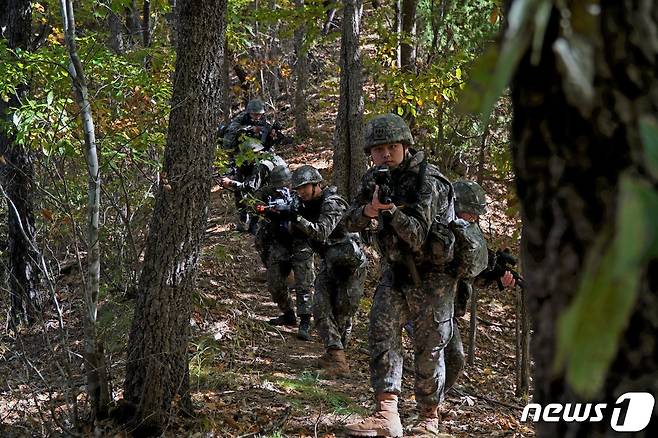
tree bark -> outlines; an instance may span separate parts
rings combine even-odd
[[[341,72],[339,105],[334,136],[333,173],[333,181],[341,193],[351,199],[357,192],[366,164],[366,157],[363,151],[363,112],[364,106],[359,42],[362,7],[362,0],[344,0],[344,13],[342,25],[341,51],[340,60]]]
[[[0,167],[0,180],[4,188],[8,204],[8,250],[10,271],[11,317],[13,325],[28,324],[34,322],[44,303],[46,294],[40,288],[38,261],[40,256],[36,251],[34,210],[33,203],[34,178],[33,155],[23,146],[17,143],[15,136],[9,131],[0,128],[0,154],[5,161]],[[0,28],[9,48],[28,50],[30,44],[32,17],[31,2],[27,0],[9,0],[0,7]],[[4,123],[11,124],[13,113],[11,108],[20,107],[22,98],[29,91],[27,86],[19,84],[15,94],[9,96],[9,101],[0,100],[0,118]]]
[[[195,281],[207,216],[211,182],[211,168],[217,141],[217,127],[221,119],[221,83],[224,56],[227,0],[183,0],[179,2],[179,29],[176,68],[163,175],[152,217],[129,342],[124,397],[138,407],[134,422],[144,428],[162,429],[175,396],[181,395],[182,409],[190,411],[188,356],[187,352],[192,306],[191,296]]]
[[[101,419],[107,416],[109,405],[109,393],[107,389],[108,381],[102,380],[106,370],[101,370],[101,366],[105,361],[97,354],[103,350],[97,345],[96,332],[97,304],[99,295],[100,279],[99,215],[100,205],[100,169],[98,160],[94,126],[86,79],[80,59],[78,55],[75,39],[75,23],[72,0],[60,0],[65,42],[70,57],[69,73],[72,80],[76,102],[80,109],[80,116],[83,126],[85,145],[85,157],[87,162],[88,178],[87,259],[87,276],[84,290],[85,306],[84,330],[85,366],[87,381],[87,391],[91,400],[94,418]]]
[[[606,1],[599,3],[595,14],[582,12],[581,17],[591,21],[590,26],[577,29],[589,44],[591,56],[581,55],[575,60],[578,68],[591,59],[591,95],[581,94],[583,87],[572,88],[568,69],[561,68],[556,43],[561,36],[560,11],[553,10],[544,38],[541,59],[537,65],[531,64],[529,52],[522,59],[512,83],[514,115],[512,131],[513,156],[523,220],[522,250],[529,309],[534,325],[531,347],[535,365],[534,377],[535,401],[541,404],[586,402],[567,381],[564,372],[556,372],[553,366],[556,350],[557,321],[574,298],[582,277],[586,260],[597,255],[599,244],[609,244],[610,237],[606,226],[615,225],[618,203],[620,175],[630,172],[642,179],[649,179],[638,130],[638,120],[642,117],[655,117],[658,112],[658,3],[650,1]],[[616,354],[607,372],[602,388],[593,401],[613,404],[621,394],[631,391],[658,393],[658,348],[654,338],[658,327],[658,262],[654,259],[642,266],[639,292],[626,328],[620,336]],[[615,435],[608,418],[598,422],[542,422],[537,425],[538,437],[577,436],[597,437]],[[655,433],[657,409],[654,405],[653,422],[645,432],[633,436],[651,436],[651,427]]]
[[[401,22],[402,38],[400,46],[400,64],[401,68],[407,71],[415,71],[416,55],[415,36],[416,38],[416,20],[417,0],[402,0],[401,15]]]
[[[308,55],[307,48],[305,44],[306,30],[306,25],[302,24],[295,29],[294,36],[294,42],[296,58],[295,71],[295,124],[295,133],[298,138],[302,139],[308,137],[309,133],[309,125],[307,117],[307,98],[308,76]],[[295,0],[295,4],[298,9],[304,9],[304,0]]]
[[[125,46],[123,36],[121,18],[114,11],[110,10],[107,17],[109,31],[108,44],[115,54],[123,54]]]

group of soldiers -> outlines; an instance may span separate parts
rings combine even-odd
[[[373,298],[368,327],[371,384],[375,392],[376,406],[374,414],[345,428],[349,436],[402,437],[403,430],[397,408],[403,369],[402,330],[406,329],[414,342],[415,397],[419,412],[418,419],[409,431],[414,435],[432,436],[439,433],[438,408],[447,389],[455,383],[463,368],[464,354],[456,318],[464,313],[473,278],[487,267],[487,246],[477,219],[486,209],[485,193],[480,186],[470,181],[451,182],[419,152],[413,150],[414,140],[406,121],[394,114],[377,115],[366,124],[364,152],[369,155],[373,165],[366,173],[354,201],[350,204],[331,186],[326,185],[319,171],[310,165],[304,165],[290,172],[285,163],[266,144],[275,132],[266,122],[262,101],[250,101],[245,112],[234,119],[224,134],[224,147],[236,154],[246,148],[258,158],[235,175],[222,178],[222,186],[235,189],[239,228],[255,234],[256,247],[267,271],[267,287],[282,314],[269,320],[270,324],[297,327],[297,338],[310,341],[312,318],[325,348],[325,354],[319,358],[318,365],[327,377],[346,377],[350,372],[345,352],[352,330],[352,321],[363,293],[367,262],[360,234],[368,230],[376,236],[376,245],[381,258],[381,275]],[[259,142],[250,141],[243,127],[259,124]],[[286,282],[289,273],[294,273],[295,305]],[[258,207],[250,207],[244,196],[245,191],[256,200]],[[320,257],[319,272],[314,276],[314,253]],[[506,273],[502,281],[507,285],[512,282]]]

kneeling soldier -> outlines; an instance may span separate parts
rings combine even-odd
[[[327,374],[336,376],[349,374],[349,368],[344,351],[351,332],[352,318],[356,312],[363,292],[366,270],[366,258],[361,248],[358,234],[346,232],[343,216],[348,207],[347,202],[338,194],[335,187],[321,188],[320,183],[324,180],[316,168],[306,164],[294,171],[292,177],[292,186],[297,192],[302,202],[302,207],[294,225],[307,236],[312,247],[321,257],[320,271],[315,282],[315,296],[313,310],[315,321],[327,353],[319,359],[319,365],[326,370]]]

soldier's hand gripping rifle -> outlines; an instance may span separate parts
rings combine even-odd
[[[375,184],[378,186],[378,199],[381,204],[389,204],[393,203],[393,199],[394,191],[393,192],[390,170],[387,166],[381,166],[375,170],[374,177]],[[405,267],[415,287],[420,287],[422,281],[414,261],[413,256],[409,250],[400,251],[401,261]],[[385,209],[382,218],[385,221],[389,220],[390,214]],[[398,208],[404,208],[404,205],[397,205]],[[380,222],[380,227],[383,227],[383,222]],[[397,244],[402,246],[402,241]]]
[[[391,178],[389,167],[382,166],[375,170],[374,177],[375,184],[379,187],[378,194],[379,202],[383,204],[390,204],[394,201],[392,200],[393,194]]]
[[[489,267],[477,277],[481,278],[488,284],[495,281],[500,291],[503,290],[504,286],[501,280],[506,271],[509,271],[513,277],[516,285],[523,289],[524,287],[524,280],[514,268],[517,264],[517,259],[512,254],[508,247],[503,250],[489,251]]]
[[[258,205],[256,207],[256,212],[275,222],[284,223],[288,223],[291,221],[296,221],[301,205],[300,201],[296,194],[287,188],[276,189],[275,194],[269,197],[267,203]]]

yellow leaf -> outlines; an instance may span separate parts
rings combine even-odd
[[[497,21],[499,16],[499,8],[496,6],[495,6],[491,13],[489,18],[489,22],[493,25],[494,23],[495,25]]]

